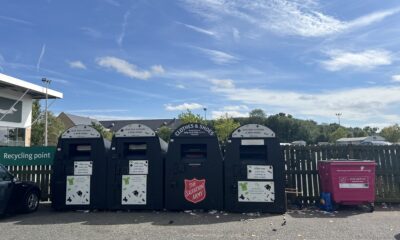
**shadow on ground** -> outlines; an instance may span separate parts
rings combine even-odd
[[[195,212],[191,211],[183,212],[153,211],[104,211],[106,212],[98,211],[89,212],[81,211],[73,211],[59,212],[53,211],[48,203],[42,204],[38,212],[30,214],[10,215],[0,219],[0,223],[5,222],[21,225],[49,225],[75,223],[79,223],[85,225],[111,225],[132,224],[149,223],[155,225],[171,226],[215,224],[222,223],[231,222],[250,221],[256,219],[283,216],[278,214],[256,214],[252,213],[246,214],[219,212],[215,211],[209,212]],[[315,207],[308,207],[301,210],[293,209],[289,209],[286,214],[294,218],[345,218],[361,214],[370,214],[367,209],[360,207],[349,206],[340,208],[337,212],[324,212]],[[377,206],[375,211],[400,211],[400,205],[392,206]],[[394,237],[400,240],[399,234]]]
[[[357,205],[359,206],[340,206],[336,211],[328,212],[320,210],[318,207],[312,206],[307,207],[300,210],[292,208],[287,211],[287,214],[294,218],[345,218],[356,215],[365,214],[371,214],[369,206]],[[379,204],[375,206],[375,212],[388,211],[400,211],[400,204]]]
[[[280,216],[275,214],[259,214],[251,213],[247,214],[233,213],[229,213],[217,211],[204,212],[196,211],[177,212],[159,211],[102,211],[95,211],[91,212],[85,211],[75,211],[57,212],[52,210],[49,204],[42,204],[38,212],[30,214],[10,215],[0,219],[0,222],[11,222],[20,225],[34,225],[57,224],[80,223],[86,225],[114,225],[129,224],[150,223],[154,225],[174,226],[181,225],[195,225],[214,224],[227,222],[250,221],[256,218],[267,218],[273,216]]]

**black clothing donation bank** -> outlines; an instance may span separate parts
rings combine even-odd
[[[172,133],[168,148],[165,166],[165,208],[171,210],[200,209],[223,209],[223,161],[217,138],[215,132],[208,126],[196,123],[190,123],[181,126]]]
[[[111,146],[111,155],[108,166],[108,201],[110,209],[151,209],[158,210],[163,209],[163,181],[164,156],[167,149],[167,143],[160,139],[154,131],[146,125],[140,124],[130,124],[125,126],[116,132],[113,138]]]
[[[286,211],[284,183],[284,163],[281,152],[279,143],[273,131],[264,126],[256,124],[247,124],[236,129],[231,135],[226,148],[226,152],[224,161],[225,175],[225,207],[227,211],[240,212],[260,212],[281,213]]]
[[[68,129],[60,136],[57,147],[53,169],[51,184],[52,207],[57,210],[82,210],[107,209],[106,198],[106,176],[108,150],[110,145],[108,141],[104,140],[100,133],[91,126],[83,125],[77,125]]]

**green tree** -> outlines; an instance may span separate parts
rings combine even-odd
[[[32,106],[32,116],[31,137],[31,146],[40,146],[44,145],[45,125],[45,112],[41,108],[39,100],[34,100]],[[50,111],[48,111],[48,146],[56,146],[58,141],[59,136],[65,131],[65,127],[63,123]]]
[[[362,129],[358,127],[354,127],[356,128],[350,128],[348,129],[351,133],[353,138],[354,137],[363,137],[367,136],[367,133]]]
[[[339,139],[341,138],[348,137],[348,133],[349,134],[347,129],[343,127],[340,127],[335,130],[335,131],[330,134],[329,138],[330,142],[334,142]]]
[[[158,136],[162,139],[167,142],[169,142],[171,133],[172,133],[172,131],[169,127],[165,126],[163,126],[159,128],[157,134],[158,132]]]
[[[394,143],[399,142],[400,138],[400,126],[397,124],[394,125],[386,127],[381,130],[380,135],[386,139],[388,141]]]
[[[39,146],[43,145],[44,141],[44,121],[42,121],[41,109],[40,105],[39,100],[34,100],[32,106],[32,123],[33,123],[31,127],[31,145],[34,146]]]
[[[214,121],[214,127],[218,138],[221,143],[225,143],[228,138],[233,131],[240,126],[240,123],[237,122],[232,118],[227,115],[225,115]]]
[[[377,127],[373,127],[367,126],[363,128],[363,131],[368,135],[366,136],[370,136],[373,135],[377,133],[378,129]]]
[[[185,112],[183,112],[177,116],[181,120],[182,124],[193,123],[207,124],[206,123],[206,121],[198,114],[196,114],[192,113],[189,109]]]
[[[113,136],[112,132],[105,128],[99,123],[92,122],[92,125],[91,126],[97,130],[103,137],[104,138],[108,140],[111,140]]]
[[[248,123],[259,124],[265,124],[266,116],[265,112],[261,109],[253,109],[253,110],[249,112],[249,114]]]

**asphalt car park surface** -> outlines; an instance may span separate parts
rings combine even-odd
[[[377,206],[375,212],[371,213],[362,208],[348,207],[332,213],[323,212],[314,207],[301,210],[289,210],[285,215],[261,214],[254,213],[246,214],[237,214],[213,211],[207,212],[196,212],[190,211],[182,212],[146,211],[124,212],[56,212],[52,211],[49,204],[42,204],[38,211],[32,214],[10,215],[0,219],[0,239],[5,240],[16,239],[20,240],[29,239],[51,240],[94,239],[100,240],[121,239],[257,239],[400,239],[400,205],[384,206]]]

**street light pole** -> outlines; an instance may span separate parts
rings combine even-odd
[[[45,139],[44,146],[48,146],[48,88],[51,82],[51,80],[44,78],[42,78],[42,82],[45,84],[46,88],[46,92],[45,107]]]
[[[336,113],[335,115],[336,115],[338,119],[338,123],[340,127],[340,118],[342,115],[342,113]]]
[[[207,118],[206,111],[207,113],[207,108],[205,107],[203,108],[204,112],[204,119],[207,120],[207,119],[206,116]]]

